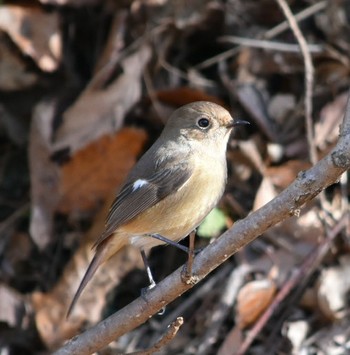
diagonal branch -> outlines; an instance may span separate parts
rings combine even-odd
[[[273,225],[295,215],[300,208],[319,194],[322,190],[338,181],[342,173],[350,168],[350,100],[348,100],[347,108],[342,126],[338,143],[332,151],[309,170],[301,172],[293,183],[273,200],[244,219],[237,222],[217,240],[211,244],[195,257],[193,264],[193,273],[197,282],[202,279],[240,249],[255,239]],[[183,283],[181,276],[182,268],[179,268],[149,291],[145,297],[140,297],[125,307],[85,332],[71,340],[54,354],[56,355],[87,354],[95,352],[117,338],[147,321],[150,317],[191,288],[194,284]]]

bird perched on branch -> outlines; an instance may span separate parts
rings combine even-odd
[[[96,241],[94,245],[95,254],[81,282],[68,311],[69,315],[86,285],[91,279],[98,267],[121,249],[125,245],[130,244],[140,248],[145,262],[145,250],[164,243],[175,244],[185,237],[199,225],[206,216],[215,206],[224,192],[227,176],[226,152],[227,144],[232,129],[236,126],[249,123],[245,121],[234,120],[226,109],[214,103],[200,101],[186,105],[176,110],[169,118],[159,138],[141,158],[130,172],[124,184],[112,205],[108,215],[104,232]],[[150,276],[150,282],[154,284],[153,280]]]

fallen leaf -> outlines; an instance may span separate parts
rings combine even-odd
[[[347,255],[340,258],[340,265],[323,269],[318,282],[318,298],[320,309],[325,316],[332,321],[338,320],[343,318],[347,315],[347,311],[349,306],[348,297],[350,289],[350,282],[348,276],[350,272],[350,257]]]
[[[34,2],[30,6],[4,5],[0,6],[0,28],[7,33],[24,54],[30,56],[37,64],[40,69],[44,71],[51,72],[56,70],[61,61],[62,49],[62,41],[61,37],[58,12],[45,12],[40,6],[33,6]],[[45,31],[41,30],[45,27]]]
[[[124,180],[129,170],[134,165],[147,137],[143,130],[134,128],[124,128],[114,135],[106,135],[82,149],[76,152],[70,161],[62,166],[61,177],[59,185],[59,198],[57,210],[63,213],[68,213],[76,210],[80,211],[84,210],[88,210],[96,206],[99,201],[103,200],[110,194],[115,195],[115,190]]]
[[[122,125],[126,114],[135,103],[140,99],[141,95],[142,83],[141,78],[144,68],[150,60],[151,52],[149,45],[144,45],[135,52],[123,59],[120,64],[123,72],[112,82],[107,87],[100,80],[98,72],[90,83],[82,93],[77,100],[63,115],[63,122],[54,135],[53,150],[59,151],[68,149],[72,153],[84,147],[91,142],[106,134],[117,131]]]
[[[271,302],[275,293],[277,288],[275,284],[272,280],[268,279],[262,279],[260,280],[255,280],[248,283],[239,291],[237,298],[237,304],[236,308],[237,316],[236,315],[238,326],[243,329],[254,323],[262,314],[266,309]]]
[[[339,133],[340,125],[343,118],[344,112],[348,98],[348,93],[346,92],[340,95],[333,101],[324,106],[320,114],[320,119],[315,125],[315,144],[323,151],[327,145],[336,141],[338,137]]]
[[[87,322],[94,323],[98,322],[101,318],[102,311],[106,304],[106,298],[110,291],[132,270],[136,267],[142,267],[142,260],[139,252],[136,248],[128,247],[121,250],[107,262],[102,265],[91,280],[79,299],[72,313],[67,320],[66,315],[71,301],[93,256],[92,245],[104,228],[105,217],[112,202],[114,197],[110,196],[96,217],[92,227],[82,240],[81,246],[77,250],[53,289],[49,293],[36,292],[32,294],[32,301],[35,312],[35,322],[41,338],[48,348],[52,350],[59,346],[66,340],[76,335]]]
[[[17,292],[4,284],[0,284],[0,322],[6,324],[6,323],[12,327],[18,326],[18,318],[21,311],[23,312],[25,306],[23,297]]]
[[[37,75],[29,70],[26,65],[24,60],[9,46],[5,39],[5,35],[1,33],[0,34],[0,90],[6,91],[10,92],[11,91],[27,89],[37,83],[38,79]]]
[[[291,343],[293,347],[293,354],[301,354],[300,349],[303,343],[307,336],[308,332],[310,329],[310,327],[307,321],[303,320],[296,320],[294,321],[290,321],[284,322],[283,329],[283,335],[284,335],[288,338]]]
[[[51,159],[52,153],[51,139],[54,105],[50,102],[39,104],[35,112],[30,133],[30,147],[29,151],[30,159],[31,189],[31,215],[30,232],[33,239],[40,248],[44,248],[52,239],[53,217],[54,213],[58,211],[64,212],[85,210],[97,206],[93,204],[103,200],[109,194],[115,195],[115,190],[126,176],[127,172],[134,163],[142,148],[146,138],[144,131],[132,128],[126,128],[117,134],[105,136],[79,152],[66,165],[60,166]]]
[[[255,211],[264,205],[269,202],[275,197],[277,196],[277,192],[271,181],[272,180],[268,177],[264,177],[260,185],[255,197],[253,208],[252,210]]]
[[[188,87],[179,87],[173,89],[158,91],[156,94],[157,99],[163,103],[176,107],[179,107],[186,104],[196,101],[208,101],[216,103],[220,105],[225,106],[225,104],[222,100],[215,96],[209,95],[206,92]]]

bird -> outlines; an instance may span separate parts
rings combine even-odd
[[[99,267],[122,248],[130,244],[139,248],[145,262],[145,251],[162,244],[176,244],[199,226],[202,221],[216,205],[224,193],[227,177],[226,151],[231,131],[237,126],[250,123],[242,120],[235,120],[225,108],[212,102],[198,101],[182,106],[173,112],[159,137],[131,170],[110,208],[106,221],[104,230],[93,245],[94,255],[76,292],[67,313],[68,318],[82,292]]]

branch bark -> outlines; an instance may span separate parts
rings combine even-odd
[[[332,151],[309,170],[300,172],[293,183],[273,200],[244,219],[236,222],[232,228],[227,231],[218,239],[207,247],[195,257],[192,268],[195,276],[191,281],[199,282],[212,271],[243,247],[254,240],[272,226],[294,215],[298,215],[298,211],[306,203],[311,200],[327,187],[339,180],[342,173],[350,168],[350,100],[348,99],[347,107],[338,142],[336,146]],[[194,283],[183,283],[181,275],[182,269],[181,267],[159,283],[144,296],[137,299],[122,309],[70,341],[55,353],[57,355],[90,354],[104,347],[112,341],[124,334],[134,329],[145,322],[165,306],[193,287]]]

